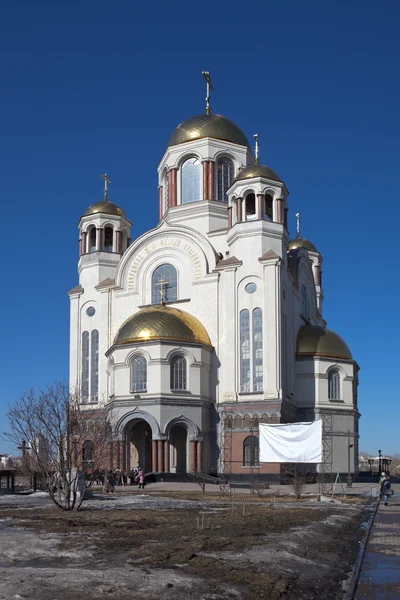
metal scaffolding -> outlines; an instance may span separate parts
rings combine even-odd
[[[220,491],[224,495],[230,495],[231,491],[232,465],[232,440],[233,418],[233,412],[223,411],[220,413],[221,423],[220,435],[221,469]]]
[[[321,493],[325,495],[331,495],[333,491],[333,475],[332,471],[333,465],[333,437],[332,414],[322,414],[322,438],[323,450],[322,461],[321,484]]]

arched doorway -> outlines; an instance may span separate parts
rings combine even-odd
[[[146,474],[152,470],[152,431],[150,426],[145,420],[138,420],[133,422],[128,432],[128,464],[129,470],[139,466]]]
[[[171,430],[170,435],[171,459],[171,471],[178,473],[187,473],[187,457],[188,453],[187,451],[188,437],[186,428],[181,425],[174,425]]]

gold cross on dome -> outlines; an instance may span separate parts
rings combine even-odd
[[[107,201],[108,199],[108,184],[111,184],[111,182],[108,178],[107,174],[103,174],[100,176],[104,181],[104,200]]]
[[[300,237],[300,214],[298,213],[296,213],[297,227],[296,226],[297,232],[297,237]]]
[[[157,284],[159,287],[160,300],[160,304],[164,304],[165,300],[165,289],[162,288],[168,288],[168,282],[166,281],[161,277],[158,282]]]
[[[211,110],[210,101],[210,90],[214,92],[214,89],[211,81],[210,72],[208,71],[202,71],[202,74],[206,82],[207,87],[206,90],[206,111],[207,115],[210,114]]]

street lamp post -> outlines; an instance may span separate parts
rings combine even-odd
[[[380,477],[382,470],[382,463],[381,456],[382,458],[382,453],[381,449],[378,449],[378,458],[379,460],[378,473]]]
[[[350,444],[350,430],[348,430],[348,469],[347,484],[347,488],[352,487],[352,481],[350,465],[350,455],[351,449],[354,445],[355,444]]]

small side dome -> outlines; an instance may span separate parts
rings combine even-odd
[[[255,163],[257,164],[247,166],[240,171],[239,172],[235,179],[235,182],[252,178],[261,177],[275,181],[282,181],[280,177],[271,169],[267,166]]]
[[[84,215],[85,216],[101,213],[121,216],[126,218],[126,217],[122,209],[117,205],[111,202],[107,201],[101,201],[91,205],[87,210]]]
[[[350,349],[341,337],[334,332],[326,328],[307,324],[301,327],[297,336],[296,351],[296,355],[303,356],[319,356],[343,359],[352,359],[352,355]]]
[[[202,344],[209,347],[213,346],[206,330],[199,320],[185,311],[172,307],[167,307],[163,305],[159,305],[141,309],[126,320],[119,330],[113,343],[117,345],[159,340],[163,340],[175,342],[185,342]]]
[[[313,252],[318,252],[314,244],[313,244],[308,240],[304,238],[300,237],[297,237],[289,241],[288,250],[292,250],[303,247]]]
[[[245,135],[237,125],[230,120],[218,114],[201,114],[190,118],[179,124],[174,131],[171,136],[168,143],[168,147],[208,137],[230,142],[240,145],[249,147],[248,141]]]

